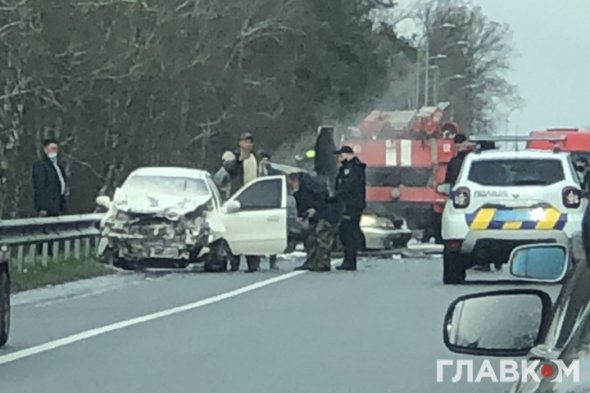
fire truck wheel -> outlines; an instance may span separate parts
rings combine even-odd
[[[445,251],[443,254],[443,284],[460,284],[464,282],[466,274],[467,257],[458,253],[456,253]]]

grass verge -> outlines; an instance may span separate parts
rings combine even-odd
[[[37,288],[53,285],[63,284],[63,283],[113,274],[114,272],[109,266],[102,264],[92,259],[86,260],[70,260],[54,262],[50,262],[46,268],[41,265],[28,266],[22,271],[16,271],[16,269],[12,269],[11,274],[11,281],[12,293],[15,293]]]

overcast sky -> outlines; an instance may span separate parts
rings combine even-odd
[[[553,127],[590,127],[590,0],[473,0],[482,7],[490,19],[509,24],[513,32],[513,45],[518,56],[513,59],[513,71],[510,76],[511,81],[518,85],[521,94],[525,101],[524,109],[511,115],[510,130],[526,133],[533,129],[543,129]],[[403,5],[411,4],[413,0],[397,0]]]

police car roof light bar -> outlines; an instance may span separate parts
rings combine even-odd
[[[546,141],[553,144],[552,151],[555,153],[562,151],[557,144],[559,142],[563,142],[567,140],[567,136],[560,136],[492,136],[470,137],[469,140],[477,145],[475,147],[475,152],[479,153],[484,150],[495,149],[495,142],[518,142],[541,141]],[[493,147],[487,147],[491,143]]]

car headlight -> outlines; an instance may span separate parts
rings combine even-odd
[[[367,215],[363,215],[361,218],[360,225],[364,227],[373,227],[376,225],[377,219],[375,216]]]
[[[383,228],[390,229],[394,228],[393,222],[389,219],[384,217],[380,217],[369,215],[363,215],[361,218],[361,227]]]
[[[381,228],[392,229],[394,228],[394,224],[393,223],[390,219],[383,217],[378,217],[376,220],[376,226]]]

